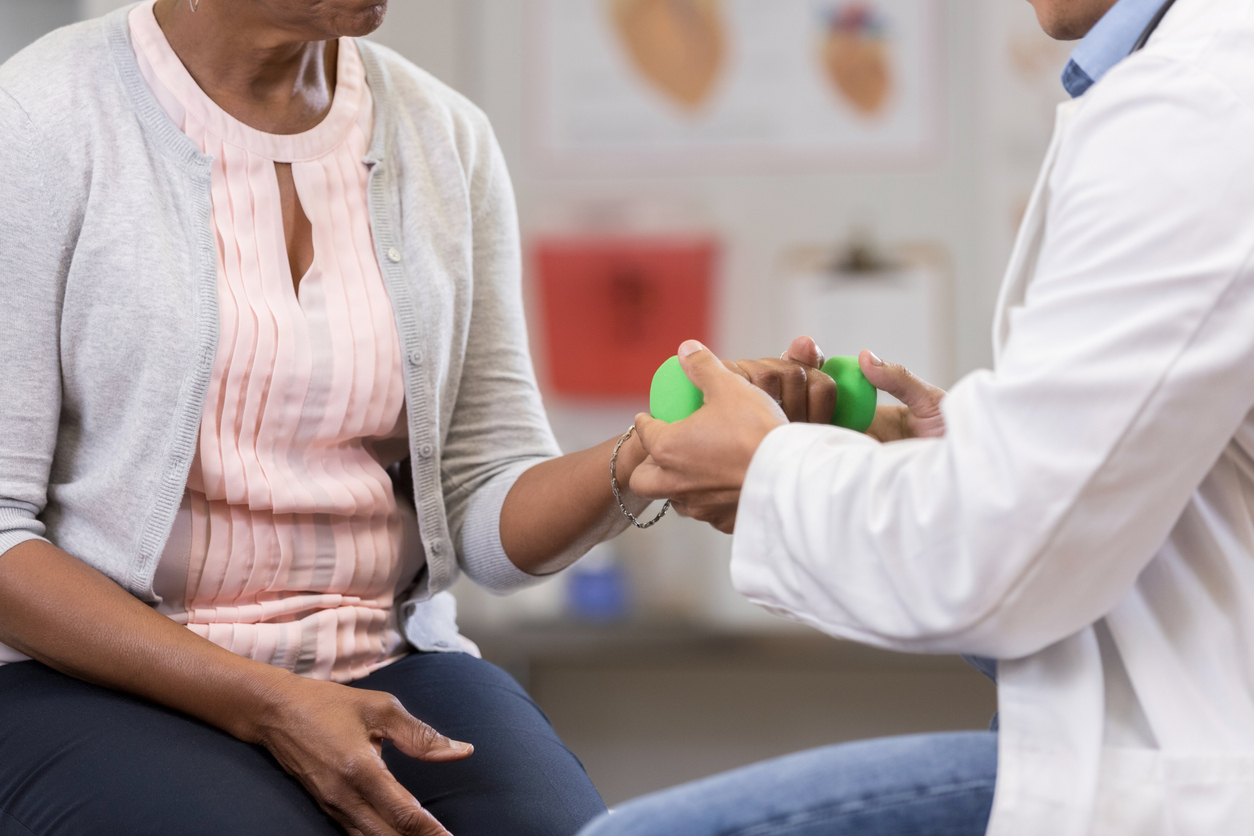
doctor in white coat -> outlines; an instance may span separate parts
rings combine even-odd
[[[994,323],[995,366],[966,376],[944,397],[930,426],[922,414],[940,395],[863,352],[862,366],[871,381],[897,389],[916,412],[880,413],[878,439],[829,426],[788,424],[772,399],[726,370],[697,343],[684,344],[684,368],[705,393],[706,405],[691,418],[669,426],[640,415],[636,426],[652,457],[634,473],[631,488],[642,496],[672,496],[681,512],[735,532],[731,572],[737,588],[756,603],[838,637],[900,651],[975,654],[996,659],[1000,717],[994,757],[971,755],[972,742],[919,750],[957,770],[941,788],[908,757],[883,755],[861,770],[850,756],[751,766],[751,781],[734,773],[635,802],[585,831],[595,836],[683,833],[687,836],[978,833],[996,836],[1238,836],[1254,829],[1254,0],[1033,0],[1044,28],[1056,37],[1084,37],[1063,79],[1076,98],[1059,108],[1057,129],[1008,268]],[[905,806],[996,774],[991,807],[911,819]],[[892,741],[862,742],[862,757],[891,750]]]

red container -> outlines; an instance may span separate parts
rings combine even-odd
[[[535,248],[543,316],[549,387],[555,393],[568,396],[606,399],[647,398],[654,371],[687,339],[698,339],[710,345],[712,288],[718,250],[716,241],[705,237],[680,238],[582,238],[541,240]]]

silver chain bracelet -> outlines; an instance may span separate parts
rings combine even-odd
[[[636,430],[633,425],[619,440],[613,452],[610,463],[611,488],[621,510],[624,516],[636,527],[640,529],[646,529],[654,525],[664,517],[671,507],[671,503],[668,499],[659,513],[651,521],[644,523],[640,522],[635,515],[630,512],[624,504],[616,475],[616,463],[621,448]]]

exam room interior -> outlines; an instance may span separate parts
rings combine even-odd
[[[527,34],[538,0],[394,0],[378,38],[469,97],[490,116],[514,178],[525,248],[552,236],[694,230],[719,242],[711,342],[726,357],[777,355],[783,348],[783,286],[799,259],[838,258],[854,239],[869,241],[889,260],[920,252],[946,288],[941,316],[945,358],[935,364],[941,386],[991,362],[989,323],[1002,268],[1062,89],[1049,80],[1065,60],[1066,47],[1043,39],[1025,0],[937,0],[937,131],[928,153],[909,161],[763,159],[719,170],[632,170],[612,165],[572,173],[538,158],[528,144]],[[611,804],[654,789],[788,751],[850,739],[920,731],[985,727],[996,706],[993,686],[955,658],[900,656],[841,643],[760,612],[736,596],[727,575],[730,540],[691,521],[669,517],[652,530],[627,533],[596,559],[623,578],[628,599],[620,616],[603,620],[574,614],[569,578],[508,598],[494,598],[459,583],[463,631],[526,685]],[[566,450],[596,442],[625,430],[644,400],[564,397],[549,386],[541,322],[532,321],[539,371],[555,430]],[[0,60],[52,28],[124,5],[116,0],[0,0]],[[529,314],[538,316],[542,301],[533,258],[523,273]]]

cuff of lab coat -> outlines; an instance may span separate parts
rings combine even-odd
[[[775,429],[763,440],[752,459],[741,491],[732,546],[731,575],[734,587],[752,602],[774,613],[794,618],[799,617],[775,591],[795,587],[797,568],[791,558],[787,533],[780,514],[780,508],[794,509],[809,495],[825,492],[824,486],[807,479],[806,461],[815,446],[821,443],[829,456],[832,447],[843,445],[860,448],[880,444],[866,435],[837,427],[804,423],[794,423]]]

